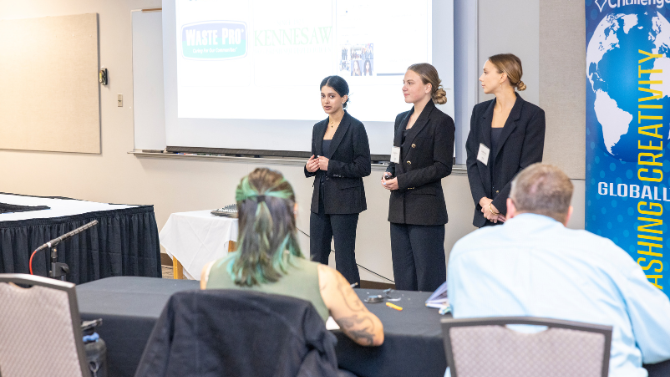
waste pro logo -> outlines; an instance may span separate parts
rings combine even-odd
[[[247,52],[247,27],[244,22],[230,21],[210,21],[183,25],[181,33],[182,54],[185,58],[203,60],[221,60],[239,58],[244,57]]]

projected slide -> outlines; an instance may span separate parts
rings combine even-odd
[[[406,69],[412,63],[431,62],[432,41],[431,0],[176,0],[177,86],[178,118],[220,119],[319,120],[325,117],[320,105],[319,83],[324,77],[336,74],[345,77],[351,88],[350,112],[362,121],[393,121],[396,114],[407,109],[401,93],[402,79]]]

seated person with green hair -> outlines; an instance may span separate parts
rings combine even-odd
[[[375,315],[370,313],[346,280],[338,271],[322,264],[306,260],[300,250],[296,233],[295,212],[297,208],[293,189],[280,173],[266,168],[258,168],[242,179],[236,190],[236,197],[239,219],[238,250],[221,259],[208,263],[202,271],[201,289],[245,289],[294,297],[311,302],[324,321],[331,315],[345,334],[355,342],[364,346],[380,346],[384,341],[383,325]]]

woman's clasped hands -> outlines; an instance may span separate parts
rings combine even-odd
[[[329,159],[323,156],[316,156],[312,155],[309,159],[306,164],[306,168],[308,172],[313,173],[319,170],[327,171],[328,167]]]
[[[506,220],[505,216],[499,213],[496,207],[492,204],[493,200],[484,196],[479,203],[481,207],[481,211],[485,218],[494,223],[501,222],[505,222]]]

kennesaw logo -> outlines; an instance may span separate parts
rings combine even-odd
[[[181,32],[182,55],[186,58],[204,60],[219,60],[245,57],[247,49],[247,28],[245,22],[229,21],[209,21],[184,25]]]
[[[595,0],[595,4],[599,7],[601,13],[606,5],[609,5],[609,8],[615,9],[630,5],[643,5],[645,6],[650,5],[654,5],[658,8],[662,8],[665,3],[670,3],[670,0]]]

